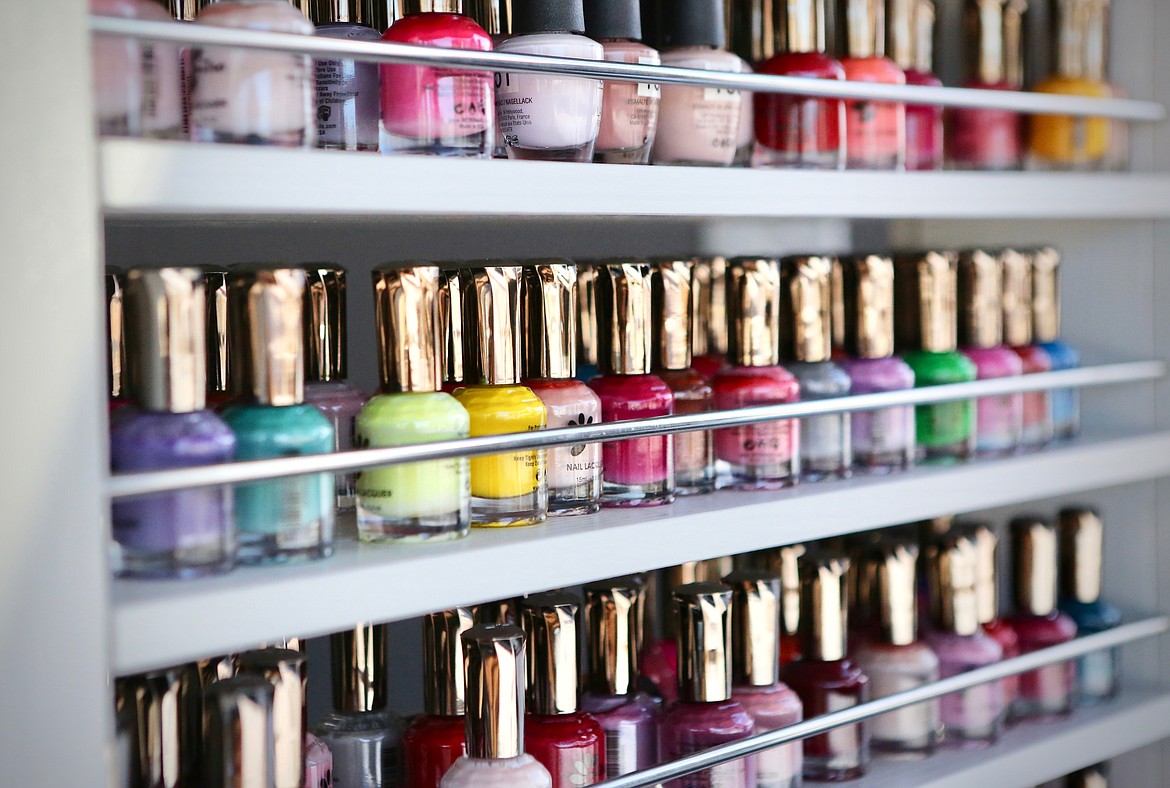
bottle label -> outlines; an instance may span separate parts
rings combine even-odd
[[[600,127],[603,85],[600,80],[505,72],[495,74],[496,95],[495,104],[497,121],[506,145],[512,147],[553,150],[579,148],[595,140]]]
[[[782,745],[756,754],[756,775],[755,788],[790,788],[801,773],[802,763],[801,743],[796,743]]]
[[[649,99],[653,99],[658,100],[661,96],[661,85],[658,83],[638,83],[637,88],[637,96]],[[660,65],[660,59],[656,56],[651,57],[645,56],[639,56],[637,62],[642,65]]]
[[[717,457],[734,465],[757,468],[791,463],[795,456],[795,447],[798,443],[800,426],[798,420],[781,420],[723,429],[715,431],[715,445]]]
[[[315,132],[315,127],[307,126],[313,100],[310,59],[304,56],[207,47],[192,49],[191,108],[191,124],[198,140],[223,134],[234,138],[253,138],[264,141]]]
[[[873,411],[852,413],[852,424],[853,446],[858,457],[870,457],[901,453],[909,453],[908,448],[914,443],[914,407],[904,406]]]
[[[850,427],[850,414],[836,414],[801,419],[800,449],[803,468],[807,471],[834,471],[848,466],[852,455]]]
[[[929,743],[939,726],[938,701],[928,701],[883,714],[870,721],[870,733],[876,741],[901,743],[909,748]],[[922,685],[928,677],[891,671],[871,671],[870,676],[872,697],[879,698],[915,689]]]
[[[350,148],[376,148],[378,140],[377,122],[379,107],[377,65],[346,60],[316,60],[317,129],[319,142],[325,145]]]

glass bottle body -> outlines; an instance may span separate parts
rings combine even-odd
[[[975,403],[969,399],[921,406],[916,407],[916,437],[920,460],[932,463],[951,463],[971,457],[975,444]],[[943,352],[914,351],[903,355],[904,359],[914,372],[917,387],[924,387],[974,381],[976,377],[976,367],[967,357],[955,351]]]
[[[979,398],[976,402],[976,452],[982,456],[1007,456],[1017,451],[1023,432],[1023,421],[1024,395],[1018,393]],[[961,351],[975,366],[979,380],[1018,376],[1023,374],[1023,365],[1018,355],[1002,345],[989,348],[965,348]]]
[[[593,159],[598,162],[622,164],[647,164],[656,134],[661,86],[655,83],[635,83],[610,81],[605,83],[600,127]],[[605,61],[646,65],[660,65],[660,57],[656,50],[637,41],[615,39],[602,41]]]
[[[602,445],[595,443],[549,448],[547,455],[548,512],[556,516],[597,512],[600,507],[602,488]],[[602,420],[601,401],[587,385],[575,380],[525,380],[526,385],[540,398],[546,408],[546,425],[549,429],[598,423]]]
[[[237,485],[235,496],[236,522],[239,535],[239,558],[242,563],[261,563],[303,558],[324,558],[332,553],[335,505],[335,481],[332,473],[317,473]],[[223,414],[223,419],[237,435],[237,460],[263,459],[331,453],[334,446],[334,427],[315,406],[303,404],[284,406],[251,404],[231,406]]]
[[[304,402],[318,408],[333,425],[335,438],[334,452],[351,451],[354,447],[356,417],[368,400],[368,396],[344,381],[307,382],[304,387]],[[336,473],[336,508],[342,512],[354,511],[356,473]]]
[[[605,779],[606,735],[600,724],[588,713],[577,712],[563,715],[548,715],[528,714],[525,719],[524,734],[524,750],[549,771],[553,788],[573,788],[597,783]]]
[[[845,102],[846,132],[846,169],[897,170],[905,168],[906,136],[906,116],[905,105],[900,103],[850,100]],[[841,63],[847,80],[894,85],[905,85],[905,73],[892,61],[883,57],[841,58]]]
[[[672,760],[704,749],[747,738],[757,731],[750,715],[738,701],[730,699],[725,701],[705,703],[679,701],[666,710],[659,729],[659,758],[664,761]],[[749,788],[754,785],[755,767],[753,755],[665,782],[665,788]]]
[[[715,490],[714,450],[711,430],[699,430],[672,434],[675,488],[675,493],[680,496],[709,493]],[[678,370],[656,369],[656,373],[671,390],[674,398],[674,414],[680,415],[709,412],[713,405],[713,392],[708,380],[693,369]]]
[[[938,680],[940,668],[938,658],[930,647],[920,641],[905,645],[893,645],[871,638],[854,651],[856,660],[870,680],[870,698],[878,699],[901,692],[908,691]],[[924,757],[934,751],[940,727],[939,701],[931,700],[884,714],[869,720],[872,749],[904,757]]]
[[[461,757],[444,777],[441,784],[442,788],[552,788],[552,782],[548,771],[528,753],[514,758],[498,759],[477,759]]]
[[[740,489],[777,489],[795,484],[800,474],[800,422],[796,418],[752,424],[716,430],[714,438],[716,458],[730,465],[731,486]],[[729,367],[720,372],[713,381],[716,410],[730,410],[760,405],[781,404],[799,401],[800,389],[797,379],[782,366],[761,366],[757,367]]]
[[[333,754],[333,783],[336,788],[397,788],[401,783],[399,749],[402,730],[401,720],[388,711],[343,713],[333,712],[314,727],[313,733],[327,745]]]
[[[437,788],[443,777],[464,753],[466,735],[464,716],[445,716],[424,714],[414,718],[402,736],[403,773],[405,785],[415,788]]]
[[[1025,451],[1035,451],[1041,449],[1053,440],[1054,434],[1054,426],[1049,391],[1036,391],[1023,394],[1023,429],[1021,439],[1021,449]],[[1048,353],[1039,345],[1030,345],[1013,349],[1023,362],[1023,375],[1047,372],[1052,370],[1052,360]]]
[[[603,443],[603,505],[609,507],[659,505],[672,502],[674,495],[673,436],[667,435]],[[674,397],[669,387],[655,374],[639,375],[603,375],[590,380],[589,385],[601,400],[602,421],[609,422],[671,415],[674,411]]]
[[[467,536],[470,520],[469,462],[467,458],[450,458],[372,468],[359,472],[356,484],[359,538],[364,541],[437,541]],[[470,434],[470,418],[466,410],[450,395],[440,392],[410,392],[374,396],[356,418],[356,444],[362,448],[378,448],[464,438]]]
[[[232,516],[232,490],[228,487],[211,487],[167,492],[116,500],[111,505],[112,532],[116,544],[115,573],[125,577],[195,577],[227,571],[235,564],[236,540]],[[112,418],[110,441],[111,471],[120,472],[159,470],[230,462],[236,455],[236,439],[226,423],[208,409],[189,413],[146,412],[127,405]]]
[[[781,94],[755,93],[754,98],[754,119],[756,142],[753,166],[837,170],[845,167],[845,105],[842,101]],[[756,70],[763,74],[835,80],[845,80],[845,71],[838,61],[822,53],[780,53],[758,65]]]
[[[399,64],[380,64],[381,94],[380,149],[384,153],[397,153],[485,158],[490,156],[495,134],[493,75],[488,72]],[[461,14],[426,12],[406,15],[394,23],[382,36],[384,41],[459,50],[492,51],[492,38],[471,19]]]
[[[1028,169],[1086,171],[1106,169],[1109,164],[1111,121],[1101,117],[1076,117],[1053,115],[1034,115],[1029,122]],[[1034,87],[1036,93],[1097,98],[1112,98],[1114,93],[1107,83],[1086,79],[1055,76]]]
[[[654,639],[647,639],[640,652],[640,668],[641,678],[649,683],[661,698],[669,705],[677,701],[678,652],[676,639],[672,637],[665,637]]]
[[[374,151],[378,149],[378,122],[380,108],[378,64],[342,59],[316,59],[315,66],[317,145],[322,148],[343,150]],[[375,41],[380,39],[379,34],[371,28],[359,24],[341,22],[317,25],[316,36],[349,41]]]
[[[643,692],[639,691],[626,696],[604,696],[586,692],[581,697],[581,710],[592,715],[605,731],[606,743],[605,779],[609,779],[656,765],[658,761],[658,728],[660,713],[660,703]]]
[[[1051,389],[1049,396],[1055,439],[1066,440],[1076,437],[1080,430],[1080,391],[1076,388]],[[1052,371],[1074,370],[1080,366],[1080,356],[1077,350],[1063,341],[1056,340],[1051,342],[1040,343],[1039,347],[1047,353],[1050,358]]]
[[[733,699],[741,704],[753,719],[757,734],[789,726],[803,720],[803,708],[800,699],[794,691],[782,683],[769,686],[740,686],[733,688]],[[792,742],[755,754],[755,782],[748,782],[756,788],[797,788],[801,784],[803,769],[803,750],[800,742]]]
[[[906,105],[906,170],[911,171],[929,171],[942,169],[944,162],[944,132],[942,107],[931,105]],[[941,80],[933,74],[909,68],[905,73],[906,85],[933,87],[943,86]]]
[[[854,468],[859,472],[880,474],[909,468],[914,462],[917,450],[914,406],[899,406],[878,410],[853,413],[851,419]],[[851,380],[851,393],[855,395],[912,389],[915,384],[915,373],[905,361],[896,357],[872,359],[846,359],[838,362]]]
[[[741,138],[740,125],[743,113],[742,103],[748,99],[742,92],[725,88],[676,85],[662,85],[659,112],[659,127],[652,152],[652,163],[697,166],[729,166],[734,162]],[[730,72],[751,71],[737,55],[713,47],[691,46],[661,52],[661,64],[668,66]]]
[[[305,761],[304,784],[305,788],[329,788],[333,785],[332,778],[332,753],[324,743],[312,733],[306,732],[305,749]]]
[[[852,660],[825,661],[801,659],[787,666],[782,675],[783,680],[795,691],[802,701],[805,719],[853,707],[868,700],[869,695],[868,678]],[[859,778],[867,771],[869,760],[869,722],[861,722],[840,727],[826,733],[806,738],[803,745],[804,779],[812,781],[841,781]]]
[[[1060,718],[1072,712],[1074,700],[1075,664],[1072,660],[1051,664],[1019,675],[1019,693],[1012,706],[1011,715],[1012,720],[1042,720]],[[1020,654],[1025,654],[1072,640],[1077,634],[1076,624],[1067,615],[1055,611],[1045,616],[1017,614],[1006,621],[1018,633]]]
[[[1019,114],[1008,110],[990,109],[952,108],[948,112],[949,119],[946,136],[948,167],[959,170],[993,170],[997,171],[1018,170],[1022,164],[1022,120]],[[963,87],[988,90],[1017,91],[1016,86],[1006,83],[989,83],[974,81],[966,83]]]
[[[528,449],[502,454],[470,458],[471,521],[473,526],[490,527],[516,526],[540,523],[546,521],[548,506],[548,490],[546,482],[546,451],[542,449]],[[546,425],[546,410],[540,399],[525,385],[474,385],[458,389],[454,395],[470,416],[470,436],[495,435],[544,429]]]
[[[827,415],[801,418],[800,426],[801,481],[817,481],[828,478],[844,478],[850,474],[853,462],[851,413]],[[836,363],[826,361],[817,363],[788,362],[785,367],[796,377],[800,387],[801,401],[844,397],[850,394],[852,384],[849,375]]]
[[[1076,662],[1076,699],[1078,705],[1087,706],[1099,705],[1113,698],[1117,694],[1119,677],[1119,654],[1116,648],[1095,651],[1078,658]],[[1090,635],[1116,628],[1122,623],[1121,613],[1115,606],[1103,600],[1087,603],[1066,599],[1060,603],[1060,610],[1072,619],[1079,635]]]
[[[1020,655],[1020,649],[1019,638],[1014,628],[1003,620],[997,618],[983,624],[983,631],[1000,645],[1003,659],[1009,659]],[[1009,715],[1012,707],[1019,694],[1019,675],[1007,676],[1003,681],[1004,689],[1005,706]]]
[[[1003,681],[994,681],[943,696],[939,701],[943,734],[942,739],[943,746],[967,749],[983,748],[992,745],[1002,732],[1007,708]],[[939,660],[939,678],[946,678],[1000,662],[1004,657],[1003,649],[997,641],[980,630],[971,635],[959,635],[952,632],[934,631],[927,638]]]

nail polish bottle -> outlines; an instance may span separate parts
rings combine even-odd
[[[316,407],[303,403],[304,363],[302,312],[305,272],[302,268],[238,267],[232,271],[229,287],[229,313],[233,360],[240,360],[238,389],[251,396],[225,410],[222,417],[237,435],[236,459],[245,460],[320,454],[334,451],[334,427]],[[241,484],[235,489],[235,510],[241,562],[254,563],[281,561],[297,558],[324,558],[332,553],[335,504],[335,483],[333,473],[313,474]]]
[[[729,410],[753,406],[796,402],[801,394],[798,381],[788,370],[779,365],[778,328],[780,305],[780,285],[779,264],[776,259],[736,258],[729,262],[726,282],[729,331],[728,367],[716,375],[713,382],[716,410]],[[715,432],[716,458],[730,464],[730,486],[740,489],[777,489],[795,484],[800,474],[800,420],[789,419],[721,429]]]
[[[958,260],[958,336],[961,352],[975,365],[979,381],[1023,375],[1023,363],[1017,354],[1003,345],[1002,270],[997,255],[983,250],[970,250],[960,254]],[[1015,453],[1022,437],[1023,423],[1024,395],[1016,393],[979,398],[976,402],[976,452],[982,456],[1005,456]]]
[[[115,709],[127,726],[128,780],[122,785],[173,786],[193,784],[199,773],[201,740],[202,691],[194,665],[184,665],[115,679]]]
[[[846,169],[904,170],[906,153],[905,105],[900,103],[850,100],[845,102]],[[839,59],[847,80],[895,85],[905,85],[905,74],[893,61],[885,57],[886,38],[884,0],[840,0],[839,29],[839,50],[847,55]]]
[[[652,372],[652,302],[651,267],[643,261],[599,263],[595,265],[598,332],[598,357],[601,374],[588,383],[601,399],[603,421],[608,422],[671,415],[674,411],[674,396],[667,384]],[[609,507],[662,505],[674,501],[673,436],[665,435],[603,443],[603,505]]]
[[[1059,517],[1061,571],[1060,576],[1061,598],[1059,608],[1075,622],[1078,634],[1089,635],[1115,628],[1122,623],[1121,613],[1115,606],[1101,598],[1103,555],[1103,526],[1099,515],[1090,508],[1069,508],[1061,509]],[[1113,698],[1117,693],[1119,674],[1119,657],[1117,649],[1105,649],[1088,654],[1077,659],[1077,706],[1100,705]]]
[[[443,776],[463,754],[466,740],[465,699],[462,635],[475,624],[473,608],[463,607],[427,615],[423,619],[423,635],[424,713],[411,720],[402,738],[402,747],[405,784],[417,788],[437,788]]]
[[[489,72],[416,65],[380,64],[381,97],[380,149],[384,153],[398,153],[488,158],[495,138],[495,121],[492,76]],[[405,5],[406,15],[396,21],[382,36],[382,40],[395,43],[437,47],[458,50],[489,51],[493,49],[492,40],[484,29],[462,13],[462,0],[413,0]]]
[[[437,309],[439,316],[441,335],[440,345],[442,362],[442,391],[450,394],[464,386],[465,371],[464,366],[463,312],[462,289],[466,272],[459,269],[439,270],[439,288],[437,296]]]
[[[639,650],[640,683],[654,696],[661,699],[665,706],[677,701],[678,656],[677,651],[677,619],[672,609],[672,594],[675,587],[694,581],[693,570],[685,578],[679,575],[688,566],[693,566],[694,562],[677,567],[672,567],[648,572],[645,577],[644,598],[641,604],[643,637]]]
[[[849,565],[847,557],[805,554],[801,562],[801,624],[804,635],[803,657],[785,668],[781,678],[800,696],[806,719],[855,706],[869,699],[869,679],[847,655],[846,575]],[[862,721],[805,739],[803,746],[804,780],[809,781],[839,781],[855,779],[865,774],[869,760],[869,722]]]
[[[713,391],[707,379],[691,367],[692,305],[692,262],[677,260],[659,260],[652,263],[653,357],[653,371],[673,392],[675,414],[689,414],[709,412],[713,404]],[[712,435],[708,429],[676,433],[672,435],[675,491],[680,496],[711,493],[716,489]]]
[[[387,708],[387,633],[385,625],[359,624],[353,629],[331,635],[333,711],[313,727],[313,732],[331,749],[334,758],[333,779],[336,786],[356,786],[360,788],[390,788],[401,784],[399,751],[402,728],[401,720]]]
[[[870,644],[882,640],[882,630],[879,618],[880,599],[876,592],[881,558],[880,549],[890,537],[885,529],[851,534],[841,537],[841,548],[850,560],[846,579],[850,653],[855,654]]]
[[[501,72],[496,74],[496,119],[505,142],[509,158],[580,162],[592,161],[602,115],[603,81],[551,74]],[[555,56],[599,61],[604,59],[604,50],[601,44],[583,35],[585,24],[582,0],[512,0],[512,36],[498,42],[497,51],[519,54]]]
[[[1106,11],[1109,0],[1060,0],[1052,5],[1056,16],[1057,45],[1056,72],[1033,88],[1037,93],[1102,98],[1113,98],[1113,91],[1104,76]],[[1027,168],[1037,170],[1100,170],[1106,167],[1110,150],[1110,120],[1100,117],[1075,117],[1055,115],[1034,115],[1029,125]]]
[[[317,407],[333,424],[335,437],[334,451],[351,451],[354,447],[356,417],[368,400],[368,396],[347,382],[347,355],[348,333],[346,301],[346,270],[340,266],[323,263],[306,265],[306,284],[304,294],[304,317],[305,377],[304,402]],[[355,473],[336,474],[336,505],[339,512],[353,512],[355,504]]]
[[[378,150],[379,77],[377,64],[346,59],[318,59],[314,61],[315,73],[317,146],[327,149],[373,151]],[[369,42],[379,40],[380,34],[371,27],[373,22],[370,5],[366,0],[302,0],[302,5],[316,29],[316,36],[345,41]]]
[[[524,268],[524,288],[525,383],[543,402],[549,429],[596,424],[602,420],[601,401],[587,385],[574,378],[576,341],[575,328],[577,270],[570,261],[538,261]],[[548,449],[548,507],[551,515],[591,514],[599,510],[602,492],[602,446],[596,442]]]
[[[1057,609],[1057,570],[1058,538],[1056,529],[1049,521],[1034,517],[1017,517],[1011,521],[1015,612],[1007,621],[1017,633],[1021,655],[1073,640],[1077,634],[1076,624],[1070,617]],[[1019,675],[1019,695],[1012,705],[1011,716],[1014,721],[1032,721],[1056,719],[1070,714],[1074,707],[1075,665],[1071,660],[1053,664]]]
[[[232,788],[247,784],[274,786],[274,686],[264,678],[252,675],[241,675],[214,682],[203,690],[203,731],[204,741],[200,784],[212,788]]]
[[[553,788],[572,788],[602,781],[606,773],[606,732],[592,715],[578,709],[578,639],[576,618],[579,605],[578,597],[566,592],[549,592],[531,595],[522,600],[520,612],[524,631],[527,668],[527,688],[524,749],[550,772]]]
[[[656,133],[661,86],[656,83],[637,83],[610,81],[604,83],[601,124],[594,154],[594,161],[621,164],[647,164]],[[605,61],[645,65],[660,65],[659,53],[642,42],[642,23],[638,0],[585,0],[585,34],[603,45]]]
[[[1060,293],[1059,280],[1060,252],[1051,246],[1028,252],[1032,265],[1032,290],[1033,340],[1050,358],[1052,371],[1070,370],[1080,367],[1080,355],[1076,349],[1060,339]],[[1051,389],[1049,396],[1055,438],[1065,440],[1075,437],[1080,432],[1080,391],[1074,388]]]
[[[679,85],[663,85],[659,116],[659,128],[651,157],[654,164],[709,166],[729,166],[733,164],[743,136],[740,126],[744,114],[743,103],[751,101],[750,95],[733,89]],[[666,21],[662,65],[728,72],[747,72],[751,69],[741,58],[726,51],[724,3],[719,0],[676,0]]]
[[[986,90],[1019,91],[1022,86],[1022,74],[1018,73],[1020,52],[1007,52],[1009,42],[1020,42],[1022,19],[1015,0],[966,0],[965,19],[965,37],[968,63],[967,78],[962,87]],[[951,169],[968,170],[1017,170],[1022,162],[1021,116],[1014,111],[994,109],[951,108],[948,112],[946,140],[948,165]],[[1013,64],[1012,73],[1008,72],[1009,53]]]
[[[178,45],[114,36],[94,36],[91,45],[94,105],[97,117],[98,133],[102,136],[167,138],[174,139],[182,136],[182,87]],[[173,23],[173,19],[158,3],[147,0],[89,0],[89,13],[99,16],[145,20],[154,23]]]
[[[421,265],[412,267],[389,266],[373,270],[374,298],[382,391],[366,404],[356,418],[356,443],[363,448],[379,448],[465,438],[470,435],[470,418],[466,409],[449,394],[440,391],[440,342],[442,328],[436,306],[441,287],[438,267]],[[359,473],[356,484],[359,538],[364,541],[443,541],[467,536],[470,522],[469,465],[468,458],[451,458],[368,468]]]
[[[724,257],[695,258],[692,273],[693,315],[692,346],[692,367],[709,381],[727,365],[727,336],[728,332],[726,302],[726,261]]]
[[[597,273],[592,264],[577,262],[577,314],[576,321],[577,336],[576,379],[587,383],[598,375],[598,334],[596,288]]]
[[[488,33],[495,47],[512,35],[512,23],[511,0],[463,0],[465,14],[471,18]],[[508,157],[502,132],[498,123],[496,123],[491,155],[493,158],[504,159]]]
[[[267,680],[274,687],[273,715],[274,760],[273,764],[274,788],[302,788],[304,773],[304,748],[307,725],[306,695],[307,665],[305,656],[298,651],[280,648],[265,648],[242,653],[237,662],[239,675],[253,675]]]
[[[871,553],[876,583],[868,589],[875,604],[880,636],[863,643],[854,653],[858,664],[869,678],[871,697],[876,699],[917,688],[938,680],[940,668],[939,659],[931,648],[918,638],[916,565],[919,552],[917,544],[894,539],[883,543]],[[931,700],[875,717],[869,724],[873,749],[899,758],[916,759],[930,755],[936,747],[940,721],[939,701]]]
[[[1108,788],[1109,784],[1110,768],[1109,762],[1102,762],[1078,770],[1066,776],[1063,785],[1067,788]]]
[[[748,738],[758,731],[751,715],[732,695],[732,667],[731,588],[716,582],[694,582],[674,588],[672,599],[677,619],[678,681],[678,702],[668,708],[662,719],[659,735],[659,758],[668,761],[708,748]],[[665,782],[666,788],[698,788],[717,785],[729,788],[747,788],[755,784],[756,756],[750,756]]]
[[[912,389],[915,384],[915,371],[901,358],[894,355],[894,265],[891,258],[877,254],[839,258],[834,270],[840,271],[841,347],[845,355],[838,363],[851,380],[851,393],[856,395]],[[856,412],[851,415],[852,445],[854,469],[860,473],[883,474],[906,469],[913,465],[917,452],[914,406],[895,406],[878,410]],[[834,317],[834,331],[838,322]]]
[[[1003,658],[1003,647],[983,631],[979,621],[977,584],[978,552],[973,533],[956,533],[944,536],[929,546],[927,565],[929,574],[933,624],[926,639],[938,657],[940,678],[947,678],[1000,662]],[[942,744],[946,747],[969,749],[985,748],[994,743],[1002,732],[1007,708],[1003,681],[994,681],[943,696],[939,701],[942,727]]]
[[[810,169],[842,169],[845,165],[846,132],[845,103],[839,100],[757,92],[754,96],[756,145],[753,166],[762,167],[771,166]],[[777,5],[783,20],[776,30],[783,41],[780,52],[756,66],[756,70],[764,74],[833,80],[846,80],[845,71],[840,62],[826,54],[825,0],[792,0]]]
[[[147,471],[231,462],[237,453],[237,441],[227,424],[205,407],[205,339],[203,319],[204,293],[200,271],[192,268],[132,269],[126,275],[124,324],[127,362],[125,383],[135,405],[120,409],[111,425],[110,459],[113,472]],[[196,577],[230,570],[236,559],[236,540],[232,522],[232,489],[225,487],[204,487],[117,500],[111,507],[115,572],[127,577]]]
[[[916,388],[974,381],[977,375],[976,365],[956,350],[957,340],[956,306],[957,294],[957,255],[947,252],[929,252],[895,258],[895,319],[896,347],[914,373]],[[934,464],[949,464],[969,458],[975,451],[975,402],[970,400],[959,400],[916,407],[916,438],[919,460]]]
[[[490,265],[467,272],[463,283],[464,335],[464,360],[467,385],[455,391],[455,398],[468,410],[471,437],[538,430],[546,427],[546,408],[532,390],[521,384],[521,267],[504,265]],[[548,509],[548,489],[546,481],[546,450],[536,449],[470,458],[472,526],[490,527],[519,526],[545,522]]]
[[[1020,641],[1015,629],[999,615],[999,592],[997,564],[997,554],[998,536],[987,524],[977,523],[965,525],[961,532],[970,536],[976,546],[976,596],[977,614],[984,632],[1001,646],[1003,659],[1010,659],[1020,655]],[[1013,675],[1003,679],[1006,708],[1009,712],[1019,694],[1019,676]]]
[[[466,751],[444,776],[440,784],[441,788],[553,788],[548,770],[524,750],[525,704],[525,676],[524,633],[518,626],[504,625],[478,625],[463,634],[466,699]]]
[[[124,316],[124,302],[125,272],[116,266],[106,266],[104,275],[105,289],[107,388],[109,394],[108,411],[111,415],[115,410],[128,404],[125,388],[124,377],[126,362]]]
[[[239,397],[238,387],[233,379],[234,367],[238,364],[232,364],[228,297],[230,270],[223,266],[203,265],[202,269],[205,292],[205,321],[207,356],[206,373],[207,387],[206,400],[209,407],[220,412]]]
[[[192,67],[190,85],[190,134],[193,141],[307,147],[313,147],[316,142],[314,71],[311,58],[305,55],[196,45],[191,49]],[[285,0],[220,0],[200,10],[195,24],[289,34],[313,35],[314,27],[297,8]]]
[[[640,619],[644,593],[638,578],[629,577],[589,584],[585,588],[585,614],[588,633],[586,687],[581,697],[580,708],[593,716],[605,731],[606,749],[606,780],[657,765],[657,739],[660,702],[638,688],[639,671],[638,655],[641,638]]]
[[[779,647],[782,591],[780,579],[768,571],[737,570],[723,579],[732,589],[732,698],[740,703],[753,719],[758,734],[801,722],[803,716],[802,704],[795,692],[779,680]],[[755,782],[750,785],[794,788],[801,784],[803,752],[801,742],[792,742],[755,754]]]
[[[779,322],[780,359],[799,383],[801,401],[847,397],[851,390],[851,379],[845,371],[831,360],[831,315],[830,276],[833,258],[821,256],[795,256],[782,259],[780,265],[782,318]],[[800,471],[802,482],[849,477],[853,463],[851,413],[841,413],[800,419]]]
[[[806,547],[801,544],[781,546],[775,552],[777,560],[776,572],[780,578],[782,591],[781,622],[781,633],[779,641],[779,660],[782,669],[801,658],[803,645],[800,633],[801,599],[801,588],[799,570],[799,560],[806,552]]]
[[[888,45],[892,60],[904,72],[907,85],[931,87],[942,87],[942,82],[933,72],[933,48],[935,9],[933,0],[889,0],[889,13]],[[943,107],[923,103],[906,105],[906,170],[911,171],[937,170],[942,168],[944,160],[943,133]]]
[[[305,753],[304,786],[308,788],[329,788],[333,785],[332,776],[333,767],[332,754],[328,747],[318,738],[313,734],[307,731],[305,741]]]
[[[1003,274],[1003,342],[1021,358],[1024,375],[1053,371],[1052,358],[1041,345],[1033,343],[1033,311],[1032,302],[1033,290],[1031,257],[1025,253],[1011,249],[1002,251],[1000,258]],[[1022,451],[1035,451],[1043,448],[1054,439],[1054,425],[1050,395],[1047,390],[1023,393],[1023,427],[1020,444]]]

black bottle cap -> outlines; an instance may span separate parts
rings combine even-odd
[[[583,33],[585,29],[584,12],[581,0],[512,0],[512,35],[556,32]]]
[[[726,37],[724,13],[724,0],[677,0],[664,20],[663,43],[665,48],[674,48],[690,46],[709,46],[721,49],[726,47]]]
[[[642,34],[640,0],[585,0],[584,5],[586,25],[585,30],[587,35],[595,40],[610,39],[620,39],[641,40]]]

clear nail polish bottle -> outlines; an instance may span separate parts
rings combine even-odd
[[[374,151],[378,149],[379,83],[378,64],[344,59],[318,59],[314,61],[315,71],[317,144],[321,148],[343,150]],[[345,41],[367,42],[379,40],[379,33],[373,29],[374,22],[371,5],[367,0],[303,0],[302,4],[316,28],[316,36]]]

